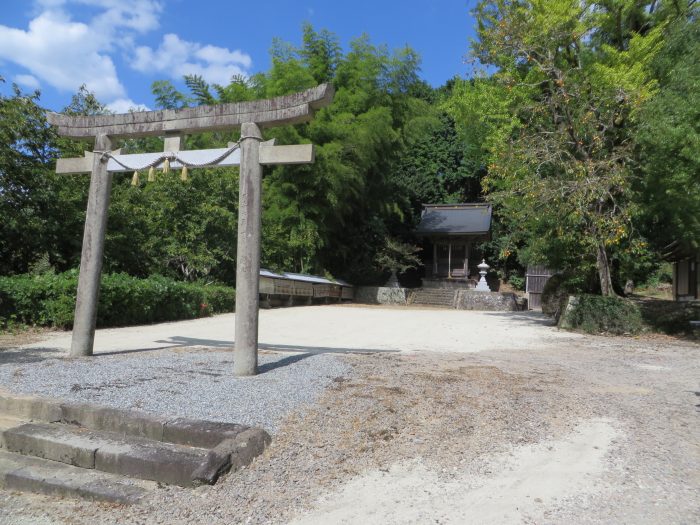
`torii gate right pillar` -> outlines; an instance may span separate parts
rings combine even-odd
[[[259,147],[262,137],[259,127],[254,123],[244,123],[241,127],[241,155],[239,193],[236,284],[235,329],[235,341],[233,370],[235,376],[248,376],[255,375],[257,371],[258,325],[259,307],[259,282],[261,239],[261,216],[262,168],[259,157]]]

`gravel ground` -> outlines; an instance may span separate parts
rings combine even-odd
[[[579,334],[555,330],[548,319],[535,312],[472,312],[438,308],[394,307],[344,304],[340,305],[312,306],[260,310],[259,335],[260,347],[268,350],[318,352],[371,351],[478,352],[504,348],[515,350],[536,349],[544,344],[572,342],[580,338]],[[123,352],[133,350],[194,347],[229,348],[233,346],[235,337],[235,314],[224,314],[208,318],[172,323],[97,330],[95,338],[95,353]],[[71,332],[56,332],[43,341],[24,347],[29,348],[68,351],[71,343]]]
[[[231,422],[263,427],[273,433],[283,418],[303,405],[314,402],[333,379],[348,373],[349,366],[331,355],[259,353],[259,375],[254,379],[233,377],[230,371],[233,362],[232,352],[210,349],[178,349],[151,352],[103,355],[93,358],[68,360],[50,353],[28,350],[6,350],[0,359],[0,385],[10,391],[105,405],[121,408],[138,409],[159,414]]]
[[[215,486],[193,489],[163,486],[138,506],[126,508],[23,494],[0,493],[0,523],[23,523],[97,525],[116,523],[132,524],[327,523],[560,523],[687,524],[700,522],[700,360],[700,345],[666,338],[609,338],[588,336],[552,337],[550,328],[528,326],[528,349],[508,341],[518,339],[518,317],[507,334],[498,333],[487,317],[463,315],[463,322],[479,322],[482,335],[491,331],[493,340],[481,352],[468,340],[451,344],[451,331],[437,345],[454,347],[454,352],[350,353],[316,356],[293,361],[268,373],[309,365],[317,358],[332,358],[339,369],[325,375],[327,386],[314,402],[299,405],[282,420],[269,449],[246,469],[226,477]],[[185,352],[194,362],[204,354],[219,355],[216,350],[199,349]],[[138,364],[147,354],[124,354],[118,358]],[[183,358],[174,349],[153,357],[171,356],[172,362]],[[44,361],[11,364],[21,368],[41,367]],[[542,344],[534,345],[533,330],[542,330]],[[351,348],[349,334],[336,345]],[[423,311],[413,310],[411,315],[422,319]],[[399,346],[387,337],[386,348]]]

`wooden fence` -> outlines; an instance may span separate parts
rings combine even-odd
[[[554,273],[553,271],[542,265],[531,265],[527,267],[526,280],[526,291],[528,295],[528,308],[531,310],[541,310],[541,297],[545,284]]]

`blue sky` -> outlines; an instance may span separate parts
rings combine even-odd
[[[68,104],[73,93],[84,83],[117,113],[133,107],[154,107],[149,85],[155,80],[170,79],[180,87],[183,74],[198,73],[209,81],[225,84],[232,74],[251,74],[269,69],[268,51],[274,36],[298,45],[301,39],[301,26],[307,20],[318,30],[325,28],[338,35],[344,48],[352,38],[366,32],[374,44],[385,44],[392,49],[410,45],[422,56],[422,77],[436,87],[455,75],[466,76],[470,70],[464,62],[474,30],[474,21],[469,13],[477,0],[369,1],[271,0],[255,2],[212,0],[4,0],[0,14],[0,74],[8,83],[0,88],[7,93],[10,82],[18,82],[25,90],[42,89],[41,104],[50,109],[59,110]]]

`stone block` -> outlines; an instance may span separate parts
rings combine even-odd
[[[62,416],[60,420],[67,423],[84,427],[94,430],[103,430],[136,437],[142,437],[159,441],[163,440],[163,434],[166,418],[138,411],[118,409],[96,405],[77,403],[61,403]]]
[[[47,459],[89,469],[94,468],[95,464],[95,453],[99,445],[91,435],[68,430],[60,426],[44,424],[37,424],[29,423],[3,431],[3,440],[5,448],[9,451],[24,455]]]
[[[28,396],[12,394],[0,391],[0,413],[7,414],[26,419],[36,420],[48,422],[60,421],[62,416],[60,402],[35,396]]]
[[[208,451],[201,449],[131,438],[117,443],[107,443],[99,447],[95,455],[95,468],[105,472],[183,486],[192,486],[197,484],[192,474],[205,462]]]
[[[193,473],[193,477],[197,482],[211,484],[215,484],[219,477],[229,471],[236,471],[250,464],[254,458],[262,454],[271,441],[269,434],[262,429],[250,428],[233,437],[222,441],[219,445],[208,452],[206,459],[198,469]]]
[[[407,303],[408,290],[406,288],[384,287],[358,287],[355,294],[355,301],[359,303],[374,304],[395,304],[399,305]]]
[[[520,310],[517,300],[517,296],[513,293],[499,292],[485,292],[474,290],[460,290],[456,301],[457,309],[466,310],[493,311],[516,311]]]
[[[578,297],[574,296],[569,296],[563,308],[557,324],[558,327],[562,329],[573,329],[574,327],[571,318],[573,313],[575,309],[578,304]]]
[[[134,504],[153,488],[148,482],[125,480],[110,474],[80,468],[56,462],[0,451],[0,486],[7,490],[24,491],[63,497],[80,497],[85,499],[122,504]]]
[[[231,423],[186,419],[188,418],[178,418],[166,422],[164,426],[162,441],[176,444],[207,448],[214,448],[225,439],[229,439],[248,429],[249,427],[242,425]]]

